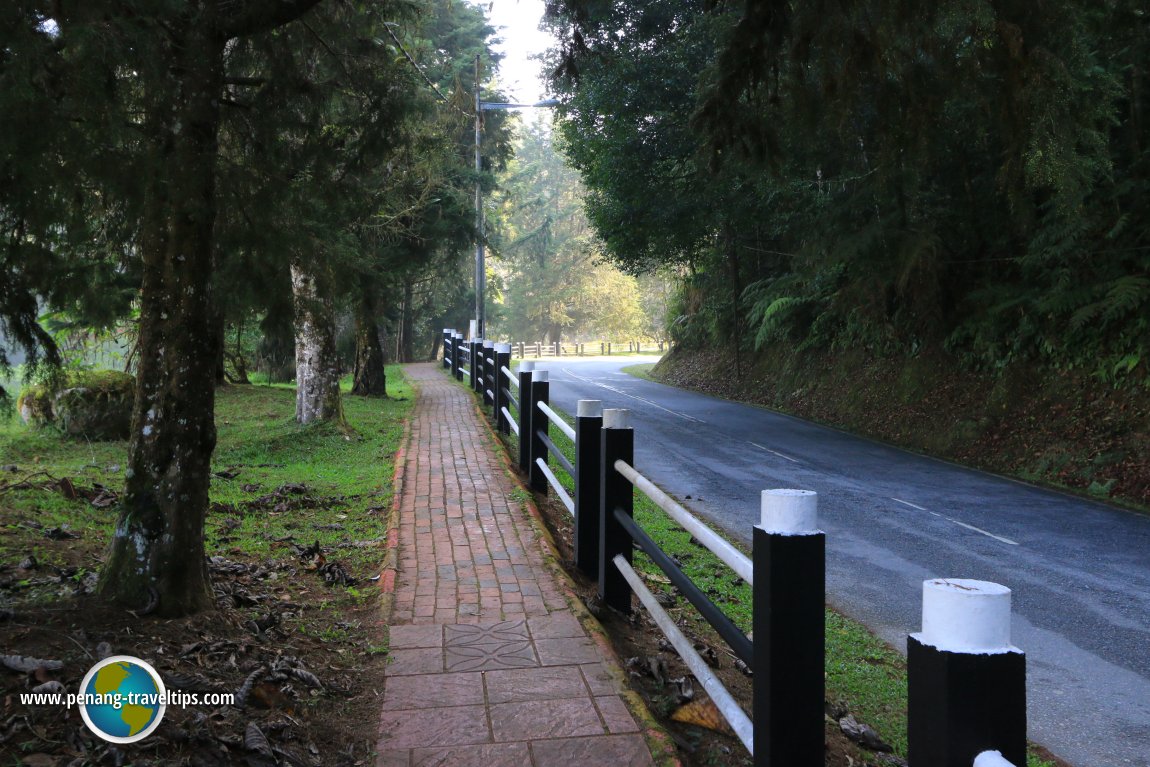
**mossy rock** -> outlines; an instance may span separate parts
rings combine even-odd
[[[134,376],[116,371],[81,371],[67,374],[61,384],[54,390],[44,386],[31,387],[22,392],[18,402],[19,412],[26,423],[34,427],[54,426],[66,435],[100,441],[121,440],[129,438],[135,383]]]
[[[17,409],[23,421],[29,426],[37,429],[52,425],[55,419],[52,403],[52,393],[46,386],[33,386],[22,390],[17,400]]]

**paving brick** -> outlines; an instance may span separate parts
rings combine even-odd
[[[493,704],[564,698],[586,697],[588,692],[578,666],[555,666],[499,671],[486,671],[485,676],[488,702]]]
[[[594,707],[588,697],[575,699],[543,700],[517,703],[491,704],[490,709],[492,730],[495,741],[531,740],[603,734],[604,729]]]
[[[551,767],[652,764],[649,753],[612,677],[605,670],[599,650],[570,611],[562,588],[547,566],[534,522],[513,495],[515,486],[484,435],[471,394],[448,379],[437,365],[412,365],[406,371],[419,385],[399,496],[398,565],[376,767]]]
[[[491,742],[486,709],[483,705],[407,710],[392,710],[384,709],[381,724],[380,750],[394,750],[438,746],[453,746],[477,744]]]
[[[431,708],[483,704],[485,700],[483,677],[480,673],[439,673],[390,677],[386,684],[383,703],[385,708],[395,710]]]
[[[641,736],[634,734],[600,737],[582,737],[557,740],[538,740],[531,744],[535,767],[570,767],[574,765],[609,765],[613,767],[650,767],[653,763],[649,752]]]

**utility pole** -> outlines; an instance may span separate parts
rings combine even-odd
[[[484,216],[482,204],[481,176],[482,172],[481,147],[482,131],[482,111],[480,97],[480,57],[477,53],[475,60],[475,171],[476,175],[475,190],[475,235],[476,239],[475,254],[475,309],[477,338],[485,338],[485,269],[484,246]]]

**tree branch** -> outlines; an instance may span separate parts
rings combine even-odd
[[[217,0],[220,16],[219,29],[226,38],[247,37],[271,30],[295,21],[321,2],[323,0]]]

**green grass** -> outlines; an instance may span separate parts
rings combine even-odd
[[[828,607],[825,612],[826,646],[826,694],[829,701],[843,701],[857,719],[870,725],[902,756],[906,756],[907,679],[905,658],[862,625]],[[749,632],[752,626],[753,600],[752,589],[706,548],[691,542],[691,536],[637,489],[634,494],[634,518],[664,551],[681,562],[683,570],[724,612],[741,630]],[[652,590],[671,590],[661,570],[642,552],[635,551],[633,565]],[[684,599],[680,598],[670,611],[675,618],[685,618],[697,633],[709,632],[708,625]],[[575,457],[575,444],[555,427],[548,431],[552,441],[573,462]],[[574,480],[554,462],[550,462],[560,483],[574,496]],[[1029,754],[1028,767],[1055,767],[1051,763]],[[569,415],[552,406],[571,426],[575,422]],[[737,541],[731,541],[733,545],[745,550]],[[636,375],[631,367],[624,371]],[[513,434],[510,442],[517,448]],[[635,368],[651,368],[644,364]]]
[[[291,386],[229,386],[218,390],[216,414],[218,441],[213,458],[213,472],[236,473],[232,478],[213,477],[205,539],[210,554],[259,558],[284,557],[288,536],[303,545],[318,541],[356,577],[370,576],[380,560],[379,548],[369,544],[383,537],[385,516],[391,500],[394,458],[413,399],[412,389],[397,366],[387,368],[389,399],[344,396],[346,427],[333,424],[302,426],[294,422],[295,392]],[[29,430],[15,414],[0,421],[0,451],[4,464],[18,466],[17,471],[0,477],[0,483],[38,474],[34,481],[67,477],[79,488],[99,483],[120,492],[127,455],[127,442],[92,443],[69,439],[52,430]],[[34,487],[0,494],[0,518],[10,535],[0,536],[0,549],[10,555],[32,553],[44,564],[64,564],[61,548],[16,534],[21,520],[32,519],[46,528],[61,527],[79,534],[84,542],[110,541],[115,522],[115,507],[100,509],[67,498],[54,488]],[[364,602],[354,589],[345,589],[348,605]],[[275,492],[287,485],[305,485],[305,493]],[[93,553],[86,554],[83,565],[96,569],[100,563]],[[284,502],[293,508],[276,508]]]
[[[643,363],[624,367],[621,370],[622,372],[632,376],[650,381],[657,382],[657,380],[651,376],[650,371],[654,368],[656,363]]]

